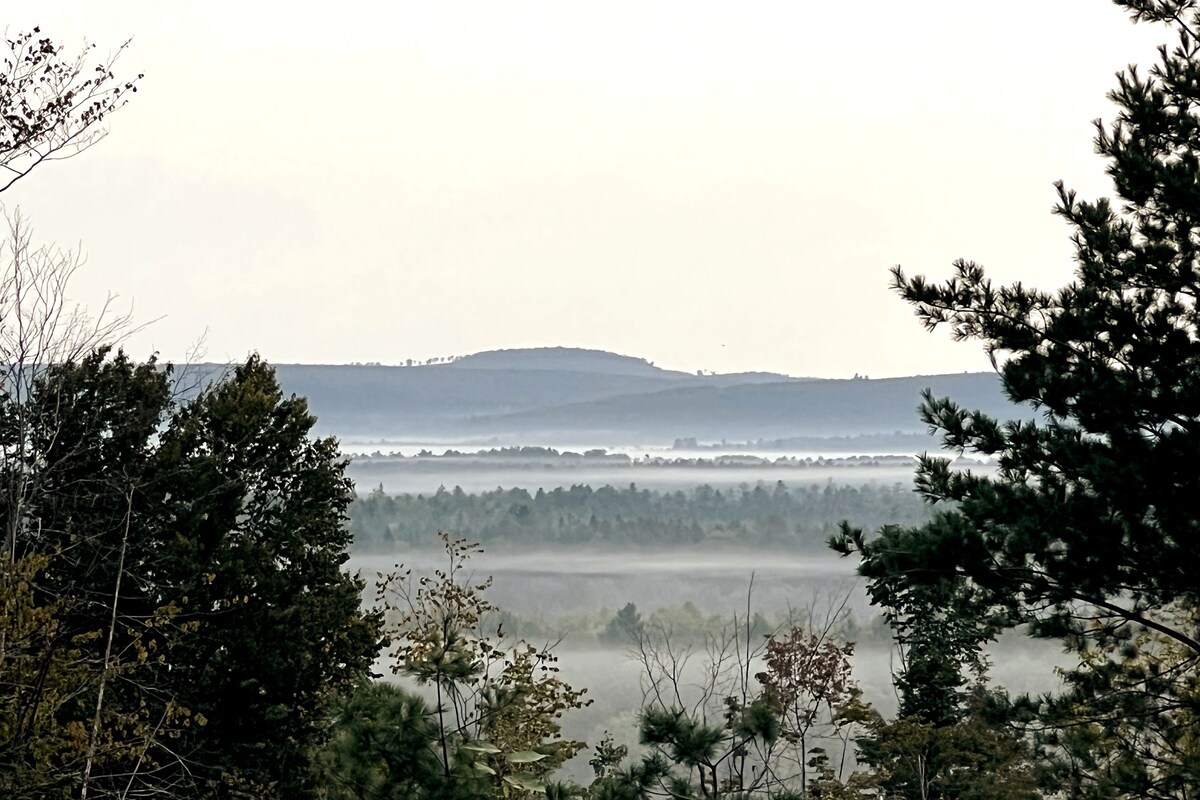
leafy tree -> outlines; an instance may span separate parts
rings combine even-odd
[[[419,685],[431,687],[435,697],[436,738],[432,743],[445,785],[476,796],[546,794],[551,773],[585,747],[583,742],[562,738],[560,719],[564,713],[591,704],[583,699],[586,689],[576,690],[560,677],[556,657],[548,647],[539,648],[522,641],[506,641],[502,631],[483,631],[483,622],[498,609],[484,596],[492,579],[473,584],[463,581],[463,570],[469,557],[480,552],[478,545],[441,534],[447,557],[447,569],[414,578],[409,569],[381,577],[377,595],[391,620],[387,631],[393,643],[393,673],[409,677]]]
[[[280,797],[303,797],[310,789],[307,766],[310,748],[321,739],[323,712],[336,695],[369,670],[379,647],[378,617],[360,611],[363,582],[342,571],[351,537],[344,521],[353,490],[334,439],[311,439],[312,418],[303,399],[283,396],[273,370],[254,356],[229,376],[186,404],[172,417],[156,448],[156,492],[171,515],[163,574],[179,594],[180,622],[195,622],[198,631],[179,644],[171,684],[181,704],[208,718],[205,733],[196,736],[194,758],[209,768],[209,781],[232,768],[261,785],[274,786]]]
[[[599,634],[598,638],[601,643],[628,645],[637,643],[645,634],[645,624],[635,604],[631,602],[623,606],[606,625],[604,630]]]
[[[4,464],[7,487],[21,499],[2,508],[11,537],[10,564],[35,563],[32,609],[49,616],[30,656],[47,669],[69,658],[76,681],[64,688],[72,703],[58,704],[58,695],[37,683],[26,706],[53,710],[55,724],[84,733],[81,796],[194,795],[312,796],[310,751],[322,738],[327,708],[334,696],[366,672],[378,650],[378,619],[360,612],[361,583],[341,571],[350,537],[343,520],[351,491],[333,441],[308,438],[313,421],[302,399],[283,399],[272,370],[255,356],[226,378],[183,403],[173,397],[170,371],[101,349],[81,361],[52,364],[36,382],[17,415],[12,397],[0,397],[0,420],[24,422],[2,428],[6,452],[25,454]],[[14,759],[29,761],[29,746],[14,751]],[[20,609],[20,585],[10,599]],[[0,674],[20,662],[0,663]]]
[[[109,348],[129,328],[127,315],[90,317],[66,303],[65,285],[81,261],[71,253],[33,247],[23,218],[11,215],[0,289],[0,517],[5,533],[0,578],[0,685],[10,692],[0,704],[0,787],[13,796],[304,796],[312,795],[311,749],[321,740],[330,699],[366,671],[378,649],[378,620],[359,611],[361,583],[340,572],[349,538],[343,519],[351,493],[334,442],[309,439],[312,421],[302,400],[283,397],[271,370],[254,357],[228,378],[181,403],[169,368],[132,363]],[[75,56],[37,30],[8,38],[0,87],[0,192],[44,162],[74,156],[103,138],[105,117],[125,104],[137,81],[117,81],[112,67],[126,45],[97,60],[88,46]]]
[[[987,695],[981,688],[972,699],[970,709],[960,720],[948,725],[935,725],[914,716],[902,716],[890,722],[870,712],[863,718],[865,733],[859,740],[860,759],[871,767],[869,774],[857,776],[860,787],[882,790],[884,797],[920,800],[960,798],[974,800],[1035,800],[1044,796],[1039,787],[1038,774],[1031,752],[1024,741],[986,713]]]
[[[795,748],[794,760],[799,769],[801,793],[807,793],[809,785],[809,767],[824,764],[826,757],[823,748],[810,748],[810,734],[826,719],[837,720],[839,709],[858,697],[858,692],[852,681],[850,660],[853,644],[839,645],[825,636],[795,626],[785,635],[768,635],[763,659],[766,669],[756,675],[772,708],[777,712],[781,738]]]
[[[929,328],[948,325],[957,339],[980,340],[998,368],[1008,396],[1043,411],[1038,422],[1003,422],[926,394],[921,415],[949,449],[986,455],[999,465],[994,477],[953,470],[944,459],[924,457],[919,465],[917,488],[929,501],[947,506],[928,525],[888,531],[873,540],[846,528],[835,544],[845,552],[858,551],[874,593],[887,587],[953,586],[942,594],[976,610],[976,633],[983,636],[996,621],[1028,624],[1035,635],[1060,637],[1080,653],[1081,665],[1066,678],[1079,703],[1050,703],[1043,720],[1064,730],[1043,742],[1070,763],[1077,797],[1189,797],[1200,784],[1196,742],[1192,736],[1164,738],[1164,719],[1195,721],[1198,698],[1193,689],[1200,652],[1194,614],[1180,613],[1200,602],[1197,495],[1200,482],[1195,456],[1200,446],[1200,10],[1194,0],[1115,0],[1137,21],[1169,24],[1175,38],[1148,70],[1128,67],[1110,96],[1119,109],[1111,127],[1097,122],[1096,150],[1107,159],[1117,198],[1086,201],[1059,184],[1056,211],[1071,227],[1077,266],[1075,281],[1054,292],[991,284],[980,265],[960,260],[951,279],[939,285],[894,269],[894,286]],[[1068,729],[1084,719],[1124,731],[1088,742]],[[1148,690],[1133,707],[1126,702],[1137,677],[1157,669],[1174,675],[1169,686],[1156,679],[1139,685]],[[1168,641],[1175,655],[1161,655]]]
[[[1074,797],[1098,799],[1134,795],[1147,798],[1193,797],[1200,768],[1200,683],[1196,655],[1174,639],[1144,626],[1129,626],[1117,635],[1081,646],[1079,667],[1064,674],[1067,689],[1059,696],[1016,699],[1010,712],[1044,755],[1042,770],[1052,785],[1062,786]],[[1193,636],[1200,632],[1195,608],[1180,605],[1160,611],[1160,616]]]
[[[107,133],[102,124],[107,116],[124,105],[142,75],[127,81],[119,81],[111,70],[128,45],[127,41],[106,57],[97,58],[93,53],[95,46],[89,44],[73,55],[63,45],[43,36],[39,27],[29,31],[3,37],[7,52],[0,57],[0,192],[4,191],[43,162],[68,158],[90,148]]]
[[[113,698],[121,685],[146,686],[152,672],[153,647],[163,639],[157,630],[172,612],[169,606],[156,607],[124,641],[125,649],[115,640],[126,630],[118,610],[125,571],[119,567],[79,593],[61,594],[50,589],[64,562],[87,546],[63,556],[32,500],[46,501],[46,481],[67,462],[53,463],[45,445],[71,424],[35,397],[63,396],[61,364],[78,362],[103,344],[118,341],[130,328],[130,317],[105,307],[96,318],[67,302],[66,285],[83,260],[75,253],[33,243],[29,225],[18,211],[6,215],[6,235],[0,243],[0,484],[0,518],[4,527],[0,562],[0,793],[14,797],[47,797],[78,792],[84,798],[111,762],[124,761],[128,768],[121,796],[140,796],[139,773],[187,715],[167,696],[155,721],[138,705],[113,713]],[[111,69],[125,44],[104,59],[94,59],[91,46],[72,56],[37,29],[7,37],[0,72],[0,191],[6,190],[41,163],[75,156],[105,136],[104,117],[124,105],[137,81],[118,82]],[[125,524],[120,549],[127,543],[132,508],[128,476],[115,473],[89,477],[108,481],[117,502],[97,511],[95,532],[76,524],[78,541],[91,543],[111,520],[114,507]],[[58,447],[56,456],[71,460],[83,454]],[[130,408],[130,429],[140,425],[138,410]],[[93,625],[74,624],[91,613]]]
[[[36,796],[77,789],[83,797],[109,766],[121,762],[123,796],[139,796],[139,779],[186,716],[170,696],[162,696],[153,709],[116,702],[119,694],[153,684],[154,661],[162,654],[162,627],[173,611],[166,601],[121,614],[117,608],[130,579],[121,558],[127,548],[134,510],[132,490],[144,461],[129,442],[155,435],[157,416],[145,410],[163,403],[170,395],[152,363],[135,370],[123,360],[106,363],[102,352],[86,354],[100,336],[121,334],[127,317],[90,319],[66,305],[62,289],[77,263],[45,249],[32,249],[23,220],[14,214],[6,249],[9,259],[2,279],[4,320],[0,327],[0,355],[6,360],[0,400],[0,523],[5,535],[0,567],[4,624],[0,624],[0,682],[10,694],[0,715],[0,773],[14,778],[13,790]],[[84,371],[74,360],[88,361],[97,380],[85,387],[73,379]],[[83,582],[66,577],[73,569],[92,571]],[[92,570],[100,554],[110,570]]]

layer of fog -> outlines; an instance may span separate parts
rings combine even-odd
[[[767,448],[748,443],[730,443],[701,447],[673,447],[659,443],[616,445],[602,443],[573,441],[561,442],[521,441],[522,446],[544,447],[563,452],[583,453],[593,449],[603,449],[609,454],[624,455],[634,458],[654,457],[673,458],[713,458],[725,455],[746,455],[773,459],[783,457],[803,459],[833,458],[878,455],[879,451],[858,450],[845,448],[809,449]],[[492,439],[469,439],[454,441],[425,441],[368,437],[347,437],[339,440],[339,448],[348,455],[393,455],[414,456],[424,451],[439,454],[451,450],[471,452],[507,446],[502,442]],[[909,452],[902,448],[886,451],[895,455],[918,455],[918,451]]]
[[[531,492],[585,484],[597,488],[607,485],[622,487],[635,484],[640,488],[664,491],[689,490],[705,484],[720,489],[762,483],[773,486],[778,480],[789,486],[823,485],[830,482],[840,485],[860,486],[873,483],[883,485],[912,484],[913,468],[901,466],[865,466],[737,467],[621,466],[562,469],[545,466],[499,469],[466,469],[451,466],[377,463],[369,466],[352,462],[348,470],[360,493],[366,493],[380,487],[388,494],[432,494],[440,488],[452,489],[456,486],[471,494],[499,488],[524,488]]]
[[[749,551],[707,550],[644,552],[558,552],[501,553],[487,552],[474,555],[461,577],[474,583],[491,576],[495,581],[485,595],[497,605],[516,614],[549,622],[575,614],[603,611],[610,615],[631,601],[645,617],[659,609],[693,603],[704,615],[743,616],[752,579],[751,606],[774,620],[789,609],[809,609],[819,616],[842,601],[857,618],[866,620],[878,611],[870,607],[861,581],[854,573],[855,561],[834,556],[798,557]],[[592,635],[566,633],[556,648],[562,677],[576,687],[587,687],[592,705],[564,717],[564,734],[594,744],[609,730],[619,742],[636,747],[637,709],[642,705],[642,668],[624,647],[600,647]],[[993,683],[1015,692],[1050,691],[1058,685],[1053,666],[1067,662],[1055,643],[1034,641],[1012,633],[990,648]],[[900,662],[896,649],[884,642],[860,642],[852,658],[854,674],[868,700],[887,716],[895,712],[897,701],[890,677]],[[424,550],[390,555],[356,556],[347,565],[369,579],[402,564],[416,576],[448,567],[442,551]],[[589,779],[586,750],[565,771],[577,780]],[[702,668],[703,647],[697,647],[691,669]]]
[[[462,577],[472,583],[490,576],[495,580],[487,596],[500,607],[521,615],[545,613],[558,616],[608,609],[615,610],[630,602],[647,611],[691,602],[705,615],[728,613],[745,608],[747,591],[753,576],[753,607],[771,615],[791,607],[804,607],[831,597],[849,596],[851,609],[866,614],[868,601],[854,572],[854,562],[837,556],[795,557],[771,553],[713,548],[707,551],[685,550],[638,551],[634,553],[571,551],[515,553],[482,553],[471,558]],[[445,554],[437,550],[417,550],[402,554],[354,556],[347,564],[352,571],[359,570],[370,580],[377,573],[390,571],[400,562],[417,575],[448,567]]]

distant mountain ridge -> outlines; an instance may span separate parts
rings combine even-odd
[[[602,445],[672,443],[676,438],[691,437],[703,441],[925,432],[916,412],[924,388],[1004,418],[1028,418],[1031,412],[1014,406],[1003,396],[997,376],[991,373],[923,376],[877,380],[827,380],[763,373],[696,375],[661,368],[644,359],[602,351],[563,347],[488,351],[437,364],[400,367],[369,365],[275,365],[285,391],[308,397],[320,431],[345,437],[404,438],[413,441],[489,440],[513,444],[564,441]]]
[[[703,440],[775,438],[925,432],[926,427],[917,414],[923,389],[930,389],[938,396],[949,396],[968,409],[978,409],[1001,418],[1030,418],[1029,411],[1013,405],[1002,393],[998,376],[987,373],[923,376],[883,379],[817,380],[745,384],[730,386],[688,386],[640,395],[625,395],[469,420],[468,427],[500,434],[550,433],[560,435],[659,437],[692,437]]]
[[[521,370],[542,370],[650,377],[667,377],[686,378],[693,377],[688,373],[659,368],[647,360],[600,350],[564,347],[545,347],[486,351],[458,358],[446,365],[458,369]]]
[[[757,371],[720,374],[698,374],[664,369],[645,359],[592,349],[560,347],[543,347],[487,351],[458,358],[443,366],[459,369],[541,371],[610,375],[657,379],[669,379],[693,384],[701,380],[707,385],[736,385],[747,383],[813,380],[809,378],[798,378],[782,374]]]

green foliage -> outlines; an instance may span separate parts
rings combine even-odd
[[[436,797],[442,774],[441,766],[431,746],[436,741],[437,733],[430,710],[422,699],[395,686],[378,682],[363,682],[334,706],[334,731],[318,757],[322,789],[319,794],[322,800],[416,800],[427,797]]]
[[[641,615],[638,611],[635,604],[631,602],[622,607],[608,623],[598,638],[601,643],[630,645],[634,644],[645,635],[645,626]]]
[[[459,739],[449,765],[444,765],[439,754],[442,737],[438,711],[429,708],[421,698],[397,686],[377,682],[361,684],[336,710],[333,737],[318,755],[322,787],[318,796],[324,800],[346,800],[400,798],[416,800],[480,800],[484,798],[543,796],[553,798],[582,797],[580,787],[546,780],[534,773],[552,756],[532,750],[504,750],[489,741]]]
[[[6,559],[0,574],[0,597],[4,603],[0,621],[0,793],[13,799],[69,797],[74,787],[70,776],[81,767],[87,748],[87,733],[79,717],[63,724],[74,704],[71,696],[91,679],[88,666],[80,661],[80,650],[68,641],[54,647],[59,635],[56,617],[63,603],[38,603],[34,584],[49,559],[31,556],[14,563]]]
[[[229,377],[181,408],[160,438],[161,491],[182,509],[174,515],[171,581],[188,594],[183,619],[198,622],[197,633],[182,642],[173,681],[179,701],[208,718],[207,736],[198,738],[195,759],[232,768],[260,783],[273,783],[286,798],[304,796],[308,748],[319,739],[322,714],[332,698],[369,670],[378,649],[378,619],[360,611],[363,582],[342,572],[350,539],[344,516],[353,491],[334,441],[308,438],[314,420],[303,399],[283,397],[272,370],[254,357]]]
[[[147,482],[146,439],[155,435],[159,411],[168,401],[167,379],[152,364],[136,367],[120,356],[110,360],[103,349],[81,361],[42,368],[0,396],[0,482],[4,500],[0,508],[6,540],[2,566],[6,627],[0,654],[0,682],[12,688],[16,717],[0,747],[7,774],[18,775],[23,788],[54,785],[100,793],[116,787],[135,797],[143,787],[139,777],[171,760],[185,727],[192,727],[193,717],[162,684],[167,655],[183,628],[173,622],[179,607],[175,597],[157,587],[152,595],[134,588],[151,560],[144,532],[158,524],[160,508],[142,506],[147,497],[136,489]],[[28,395],[10,390],[29,386]]]
[[[639,738],[640,744],[657,746],[663,749],[672,763],[681,765],[689,769],[700,767],[712,768],[719,755],[719,747],[726,743],[727,733],[722,727],[710,725],[688,715],[680,708],[649,708],[642,711]]]
[[[1134,794],[1148,798],[1188,797],[1194,792],[1200,772],[1200,673],[1197,669],[1198,655],[1172,637],[1143,626],[1127,626],[1119,633],[1082,646],[1078,668],[1062,671],[1067,689],[1059,696],[1017,699],[1009,711],[1045,755],[1046,782],[1065,787],[1073,797],[1096,799]],[[1159,619],[1195,638],[1200,632],[1200,616],[1195,607],[1180,603],[1160,611]]]
[[[1110,95],[1118,114],[1110,127],[1097,121],[1095,147],[1105,159],[1118,199],[1083,200],[1059,184],[1056,213],[1072,227],[1076,280],[1054,292],[991,284],[980,265],[959,260],[952,278],[939,285],[894,269],[894,285],[929,329],[946,325],[957,339],[979,340],[998,366],[1006,395],[1042,411],[1041,420],[1004,422],[926,393],[921,416],[949,449],[989,456],[1000,466],[994,477],[953,470],[943,458],[921,458],[916,486],[930,502],[950,505],[924,526],[887,528],[873,540],[846,528],[834,543],[844,552],[858,551],[874,600],[893,609],[901,634],[922,647],[921,662],[909,666],[906,696],[917,716],[912,738],[928,723],[937,737],[972,723],[952,720],[954,707],[938,707],[930,693],[957,689],[974,650],[997,629],[1024,622],[1035,635],[1059,638],[1078,655],[1078,667],[1064,671],[1066,694],[1059,698],[1019,699],[1006,709],[1041,752],[1043,779],[1079,798],[1191,797],[1200,785],[1200,761],[1195,734],[1200,643],[1193,611],[1200,602],[1196,454],[1200,447],[1200,138],[1200,10],[1192,0],[1116,0],[1136,21],[1167,23],[1175,40],[1147,71],[1129,66]],[[936,610],[935,624],[921,629],[918,615]],[[967,747],[955,757],[972,763]]]
[[[610,733],[606,730],[603,736],[593,747],[594,754],[589,763],[597,779],[603,779],[613,774],[622,762],[628,755],[628,747],[624,745],[616,745]]]
[[[26,398],[0,397],[0,442],[6,503],[0,509],[14,559],[5,564],[6,607],[28,606],[43,621],[21,658],[0,657],[0,678],[25,686],[26,719],[43,718],[86,743],[83,767],[69,749],[55,756],[62,774],[75,785],[81,770],[91,796],[190,792],[194,796],[311,797],[310,751],[323,735],[325,712],[333,697],[367,671],[378,649],[378,620],[359,611],[362,583],[341,572],[349,539],[343,516],[351,495],[334,442],[309,439],[312,420],[302,399],[283,399],[271,369],[255,357],[187,402],[175,404],[170,371],[101,350],[82,360],[48,366]],[[26,663],[64,676],[65,685],[26,682]],[[28,764],[32,740],[25,736],[2,757]],[[35,566],[24,592],[18,565]]]
[[[7,797],[305,797],[313,794],[309,763],[332,697],[365,674],[378,650],[378,620],[359,611],[361,583],[341,572],[350,539],[344,517],[352,492],[334,441],[310,439],[313,422],[302,399],[282,397],[273,371],[255,357],[184,402],[170,367],[133,363],[110,346],[128,328],[128,316],[90,318],[67,302],[65,285],[82,261],[53,247],[34,247],[21,215],[13,214],[1,252],[6,262],[0,278],[0,510],[0,691],[0,793]],[[104,121],[136,91],[136,81],[117,81],[112,67],[126,45],[99,60],[90,45],[75,56],[36,29],[7,37],[0,87],[2,192],[43,162],[78,155],[105,135]]]
[[[873,485],[788,487],[781,484],[721,490],[703,486],[691,491],[657,492],[630,486],[626,488],[575,486],[531,493],[523,489],[498,489],[477,494],[443,489],[431,495],[388,495],[377,489],[350,506],[351,524],[358,548],[381,550],[435,544],[431,531],[455,531],[487,544],[564,545],[603,543],[614,545],[686,545],[700,543],[721,543],[735,546],[816,549],[836,528],[837,521],[851,516],[868,524],[891,522],[915,524],[928,520],[928,510],[907,487]]]
[[[412,576],[410,569],[379,577],[378,599],[388,613],[394,671],[432,688],[435,694],[436,754],[447,784],[485,786],[506,797],[542,792],[551,773],[586,746],[581,742],[562,738],[560,719],[564,713],[588,705],[583,690],[576,690],[559,677],[556,658],[549,648],[537,648],[523,641],[506,643],[498,630],[494,636],[483,632],[481,624],[496,608],[483,596],[492,579],[473,584],[462,581],[467,559],[481,551],[477,545],[442,534],[448,565],[431,576]]]
[[[955,516],[936,516],[923,530],[925,535],[915,542],[909,531],[898,526],[885,526],[868,546],[860,533],[845,527],[833,546],[846,552],[856,548],[869,548],[873,557],[859,569],[872,577],[867,590],[873,604],[884,607],[886,618],[904,655],[903,666],[896,678],[901,716],[916,718],[940,727],[950,725],[961,719],[970,687],[983,678],[988,668],[981,647],[996,636],[1009,620],[975,584],[959,580],[941,580],[927,567],[912,565],[946,557],[948,549],[954,546]]]
[[[877,716],[866,725],[866,732],[859,740],[860,758],[872,768],[872,775],[863,784],[880,788],[886,797],[922,800],[929,798],[985,800],[1035,800],[1042,797],[1031,753],[1021,738],[990,721],[982,713],[971,713],[959,722],[941,726],[913,717],[903,716],[888,723]]]

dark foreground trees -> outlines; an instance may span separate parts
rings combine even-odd
[[[1117,0],[1137,21],[1167,23],[1175,37],[1148,71],[1131,67],[1118,76],[1116,122],[1097,125],[1096,148],[1107,160],[1117,199],[1084,200],[1060,185],[1056,212],[1072,227],[1077,266],[1075,281],[1055,292],[992,284],[978,265],[960,260],[951,279],[939,285],[894,270],[894,285],[930,329],[946,325],[958,339],[979,340],[997,363],[1007,394],[1044,412],[1039,422],[1003,422],[927,395],[921,415],[952,450],[989,455],[1000,467],[994,478],[952,470],[943,459],[928,457],[921,460],[917,489],[945,509],[924,527],[887,529],[874,539],[846,529],[835,544],[845,552],[858,551],[875,600],[904,618],[931,596],[954,600],[936,610],[964,641],[984,641],[1000,628],[1026,623],[1035,635],[1059,637],[1080,656],[1068,675],[1066,696],[1021,701],[1012,712],[1051,764],[1046,777],[1078,797],[1191,797],[1200,787],[1200,579],[1200,461],[1200,53],[1200,11],[1192,0]],[[954,675],[942,675],[942,685],[957,691]]]
[[[352,491],[334,441],[309,438],[313,421],[302,399],[283,397],[270,367],[253,357],[222,379],[198,390],[155,362],[135,363],[113,348],[129,328],[129,317],[104,313],[93,319],[67,301],[67,283],[81,261],[70,253],[34,245],[23,218],[15,211],[0,246],[0,795],[7,798],[200,797],[302,798],[316,793],[312,756],[328,727],[332,698],[364,676],[379,648],[379,619],[360,610],[361,583],[341,571],[350,537],[344,519]],[[72,157],[105,136],[104,122],[136,89],[136,80],[118,80],[112,68],[124,45],[104,56],[87,46],[76,54],[36,30],[5,37],[0,51],[0,193],[46,161]]]
[[[305,797],[314,791],[310,760],[334,696],[365,674],[378,649],[378,619],[360,612],[361,583],[341,571],[350,537],[343,519],[352,492],[333,441],[308,438],[313,421],[302,399],[283,397],[271,369],[255,357],[188,401],[174,398],[171,371],[101,349],[79,362],[52,365],[35,383],[19,414],[11,397],[0,394],[0,448],[11,456],[0,465],[9,502],[0,511],[10,536],[5,571],[5,649],[0,655],[0,676],[8,703],[0,709],[0,786],[6,796],[118,796]]]

